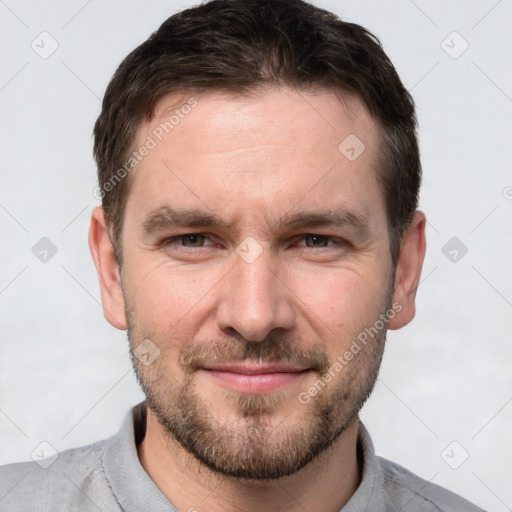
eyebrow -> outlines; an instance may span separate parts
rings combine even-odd
[[[168,206],[163,206],[149,213],[142,224],[143,231],[149,234],[158,231],[174,227],[179,227],[183,226],[192,227],[221,227],[230,229],[228,224],[227,224],[215,214],[194,209],[174,209]]]
[[[315,211],[293,213],[280,216],[273,222],[272,229],[278,231],[287,228],[304,228],[336,226],[345,226],[353,229],[361,234],[368,234],[368,222],[365,216],[345,208],[341,207],[334,209],[323,209]],[[163,206],[148,214],[141,226],[143,231],[148,234],[167,229],[179,227],[220,227],[233,232],[233,227],[212,212],[195,209],[179,209]]]

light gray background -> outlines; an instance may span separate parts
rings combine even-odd
[[[421,206],[428,216],[428,249],[418,296],[418,315],[410,326],[390,334],[380,379],[361,416],[373,435],[377,453],[406,466],[424,478],[454,490],[484,508],[495,511],[512,510],[512,344],[511,198],[512,92],[512,0],[453,1],[320,1],[314,2],[372,30],[380,39],[417,103],[424,177]],[[170,14],[192,3],[183,1],[26,1],[0,0],[1,67],[0,100],[2,109],[0,217],[1,233],[0,286],[1,355],[0,366],[0,464],[27,459],[40,442],[47,441],[59,451],[111,436],[118,428],[128,408],[143,398],[131,373],[125,333],[113,329],[103,318],[97,279],[86,240],[90,213],[94,206],[95,168],[91,155],[93,126],[107,82],[122,58],[160,25]],[[32,253],[32,247],[45,235],[59,248],[57,254],[44,264]],[[453,263],[441,250],[454,235],[469,248],[466,254]],[[31,48],[32,41],[48,50],[51,42],[40,33],[47,30],[60,46],[45,60]],[[465,449],[470,456],[457,470],[450,467],[461,462]],[[465,42],[452,32],[457,31],[470,47],[456,59]]]

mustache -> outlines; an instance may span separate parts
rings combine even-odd
[[[276,336],[270,336],[259,342],[251,342],[238,338],[233,338],[208,342],[194,342],[189,345],[180,353],[179,364],[185,372],[193,372],[209,364],[218,363],[240,363],[251,360],[266,363],[288,363],[302,367],[307,367],[323,375],[327,372],[331,365],[328,355],[324,347],[319,345],[308,348],[297,346],[288,338]]]

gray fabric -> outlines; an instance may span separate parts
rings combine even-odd
[[[152,511],[178,512],[158,489],[140,464],[135,443],[143,438],[145,430],[145,403],[134,406],[126,416],[120,431],[110,439],[60,453],[56,461],[45,470],[34,461],[0,466],[0,512],[148,512]],[[422,479],[400,466],[375,455],[371,439],[364,426],[360,424],[358,447],[363,466],[361,485],[341,512],[459,512],[477,512],[482,510],[449,491]]]

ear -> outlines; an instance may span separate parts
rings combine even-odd
[[[122,291],[119,268],[114,255],[114,250],[108,232],[108,228],[103,208],[97,206],[92,213],[89,234],[89,245],[91,253],[98,275],[101,293],[102,303],[105,319],[113,326],[121,330],[127,329],[124,298]]]
[[[395,283],[393,299],[393,304],[400,304],[401,308],[393,318],[389,320],[388,329],[398,329],[408,324],[415,317],[415,300],[416,292],[419,282],[426,249],[425,232],[426,219],[424,214],[420,211],[416,211],[409,227],[402,238],[399,258],[395,275]]]

